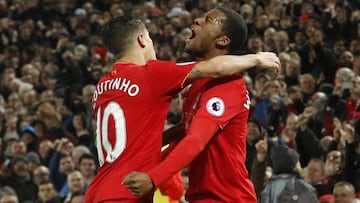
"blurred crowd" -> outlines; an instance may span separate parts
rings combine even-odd
[[[282,65],[282,73],[274,80],[271,72],[260,72],[254,69],[243,74],[252,100],[248,125],[246,165],[259,196],[271,178],[275,164],[270,157],[271,148],[277,145],[283,145],[293,149],[298,153],[300,166],[294,167],[304,179],[315,188],[317,197],[323,202],[331,202],[342,197],[355,199],[360,191],[360,0],[160,0],[4,0],[0,1],[0,202],[40,202],[81,202],[88,185],[96,174],[98,164],[94,139],[96,125],[92,115],[91,101],[96,82],[111,69],[114,58],[103,46],[99,33],[101,26],[114,16],[129,15],[140,18],[144,21],[154,42],[158,59],[181,62],[195,60],[184,52],[184,40],[192,35],[190,26],[194,18],[219,5],[227,6],[241,13],[246,21],[249,31],[243,54],[264,51],[273,51],[279,55]],[[169,112],[166,127],[176,124],[181,119],[180,102],[181,97],[176,97]],[[344,197],[335,192],[337,187],[343,187]]]

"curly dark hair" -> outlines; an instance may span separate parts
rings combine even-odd
[[[242,47],[244,44],[247,38],[248,32],[247,26],[244,19],[242,15],[234,10],[230,9],[231,8],[223,7],[220,6],[215,8],[223,12],[226,17],[226,18],[223,22],[222,31],[226,36],[230,38],[230,43],[228,47],[229,54],[240,54],[241,52]]]

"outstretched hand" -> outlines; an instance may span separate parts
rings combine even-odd
[[[259,52],[256,54],[258,59],[258,63],[257,67],[263,69],[267,69],[275,75],[278,75],[281,71],[281,65],[280,60],[276,54],[272,52]]]
[[[154,186],[153,185],[152,181],[148,174],[141,172],[135,172],[137,171],[130,173],[125,176],[122,182],[132,193],[135,196],[140,196],[144,195],[152,190]]]

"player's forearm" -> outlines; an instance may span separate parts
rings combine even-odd
[[[215,57],[208,61],[205,61],[197,65],[200,72],[204,74],[205,76],[210,77],[216,78],[226,76],[245,71],[249,69],[257,66],[259,62],[259,60],[256,54],[250,54],[246,55],[239,56],[229,55],[224,55]]]
[[[218,127],[215,123],[206,119],[194,119],[191,124],[189,131],[185,137],[161,163],[154,168],[147,172],[152,180],[155,186],[156,186],[172,176],[182,169],[189,165],[205,147],[212,137],[217,133]],[[198,126],[207,126],[206,128]]]
[[[231,55],[225,55],[217,56],[207,61],[203,61],[197,64],[191,71],[189,75],[184,83],[184,85],[190,84],[196,80],[204,78],[217,78],[227,76],[245,71],[256,66],[259,62],[258,58],[256,54],[250,54],[246,55],[239,56]]]
[[[217,56],[209,60],[198,63],[191,71],[184,84],[188,84],[198,79],[209,77],[215,78],[228,76],[233,74],[242,72],[254,67],[257,67],[263,69],[269,69],[273,70],[273,73],[276,74],[280,72],[281,68],[280,60],[275,53],[269,52],[258,52],[260,53],[243,55],[239,56],[235,55],[225,55]]]
[[[238,56],[229,55],[225,55],[213,58],[213,59],[208,62],[209,66],[216,67],[218,69],[216,73],[209,76],[214,78],[221,77],[231,75],[236,73],[243,72],[251,68],[255,67],[259,64],[259,60],[256,54],[250,54],[246,55]]]

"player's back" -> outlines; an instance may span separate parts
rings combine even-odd
[[[100,168],[94,180],[90,185],[86,195],[86,203],[97,202],[113,199],[139,199],[131,194],[121,183],[124,176],[131,171],[145,171],[155,166],[160,160],[160,152],[164,123],[170,103],[173,94],[180,90],[183,82],[190,70],[192,66],[178,67],[173,63],[153,61],[144,66],[139,66],[132,64],[125,64],[119,63],[115,64],[111,72],[106,75],[98,82],[93,97],[93,107],[97,125],[96,140]],[[153,197],[148,196],[149,200]]]

